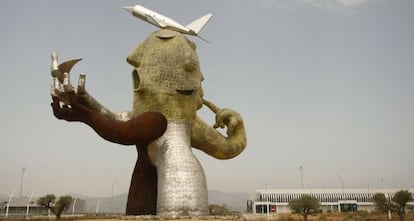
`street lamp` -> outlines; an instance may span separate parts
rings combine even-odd
[[[75,207],[77,200],[78,197],[76,193],[75,198],[73,202],[72,215],[74,215],[75,211]]]
[[[16,190],[16,188],[14,188],[14,189],[10,195],[9,199],[7,203],[5,217],[6,219],[8,217],[9,209],[12,198]]]
[[[26,219],[28,219],[29,214],[30,204],[35,204],[33,203],[35,202],[31,201],[33,196],[33,192],[32,192],[27,203],[26,214]]]
[[[27,167],[22,167],[21,174],[22,172],[20,187],[20,192],[19,196],[22,197],[22,191],[23,187],[24,175],[26,168]]]
[[[100,197],[97,202],[96,210],[96,214],[100,213],[99,212],[100,200]]]
[[[302,165],[299,167],[300,174],[301,176],[301,188],[303,189],[304,188],[303,183],[303,175],[304,169]]]
[[[342,175],[341,177],[338,173],[337,176],[340,180],[341,181],[342,193],[343,195],[344,193],[344,185]]]
[[[111,212],[113,213],[114,212],[113,208],[113,204],[114,192],[114,186],[115,184],[120,182],[119,178],[118,180],[114,181],[112,184],[112,188],[111,203]]]
[[[381,178],[381,181],[384,194],[385,195],[386,188],[385,187],[384,182],[384,178]],[[392,219],[392,215],[390,209],[388,209],[388,219]],[[390,197],[388,193],[387,194],[388,198],[387,196],[388,200],[389,198]]]

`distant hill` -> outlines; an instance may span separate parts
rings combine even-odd
[[[99,213],[124,213],[126,208],[127,194],[128,193],[117,195],[112,199],[112,197],[101,198],[93,197],[95,198],[87,197],[78,197],[86,200],[87,212],[90,213],[96,213],[97,208]],[[208,192],[209,202],[211,204],[223,205],[227,205],[229,209],[233,211],[244,212],[246,211],[246,201],[249,199],[250,195],[249,193],[228,193],[220,191],[213,190]],[[97,205],[99,201],[99,206]]]

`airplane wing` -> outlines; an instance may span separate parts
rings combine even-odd
[[[166,26],[165,22],[162,20],[158,19],[154,16],[148,15],[150,14],[145,14],[147,21],[149,21],[149,22],[162,28],[165,28]]]

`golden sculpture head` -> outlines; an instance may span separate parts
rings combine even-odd
[[[134,92],[134,115],[140,113],[148,111],[158,111],[164,114],[168,120],[178,121],[191,122],[195,119],[197,109],[201,108],[203,92],[201,87],[201,83],[203,76],[201,72],[198,58],[195,50],[196,46],[183,35],[177,32],[163,29],[153,33],[144,41],[128,56],[127,61],[135,68],[133,72]]]

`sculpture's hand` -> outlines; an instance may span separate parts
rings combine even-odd
[[[75,91],[71,89],[68,87],[63,87],[66,88],[65,93],[64,91],[66,102],[62,104],[61,99],[57,96],[53,96],[52,94],[52,98],[53,102],[51,104],[53,112],[55,117],[62,120],[62,119],[68,121],[77,121],[84,122],[90,117],[92,110],[89,109],[85,106],[81,104],[77,101]]]
[[[85,90],[86,75],[82,73],[79,77],[77,89],[75,91],[75,89],[70,83],[70,77],[69,73],[64,73],[63,81],[61,84],[60,80],[56,77],[53,78],[53,82],[51,85],[51,96],[57,98],[62,102],[68,105],[70,104],[70,100],[69,96],[74,96],[79,98],[87,96],[86,89]],[[70,95],[69,95],[68,90],[64,88],[69,88],[71,92],[69,92],[74,94]]]
[[[243,121],[241,116],[235,111],[228,109],[223,109],[219,108],[215,105],[209,101],[203,99],[203,103],[211,110],[215,113],[216,113],[216,118],[215,116],[216,123],[212,126],[215,128],[222,128],[227,127],[227,135],[230,136],[234,135],[235,130],[239,125],[243,126]]]
[[[216,122],[213,126],[214,128],[218,128],[218,127],[222,128],[227,127],[227,133],[228,137],[233,135],[235,130],[239,125],[243,124],[243,121],[240,115],[235,111],[228,109],[221,109],[220,111],[216,113]]]
[[[222,109],[207,100],[203,100],[203,104],[205,105],[216,114],[216,122],[212,127],[199,118],[195,122],[192,129],[192,135],[191,142],[193,147],[197,148],[218,159],[229,159],[239,155],[243,151],[247,144],[246,132],[242,118],[237,112],[229,109]],[[225,136],[219,131],[214,128],[222,128],[227,127],[227,137]]]
[[[52,51],[51,59],[52,57],[51,74],[53,78],[53,82],[51,85],[51,96],[63,103],[67,105],[70,105],[68,90],[65,90],[65,87],[70,89],[74,94],[70,96],[75,96],[77,101],[81,104],[90,109],[97,111],[106,115],[114,119],[118,119],[127,120],[131,117],[128,112],[113,113],[102,105],[89,94],[85,89],[86,75],[81,73],[79,77],[77,88],[73,87],[70,82],[70,76],[69,72],[74,65],[82,59],[77,59],[71,60],[58,64],[58,58],[56,53]]]
[[[53,78],[53,82],[51,86],[51,93],[52,97],[57,97],[59,100],[69,106],[69,92],[74,94],[76,96],[80,97],[86,95],[86,91],[85,86],[86,76],[82,73],[79,77],[78,86],[76,90],[70,83],[70,75],[69,73],[71,69],[77,62],[82,59],[76,59],[64,62],[58,66],[58,58],[56,53],[52,52],[51,58],[52,58],[51,70],[51,74]]]

